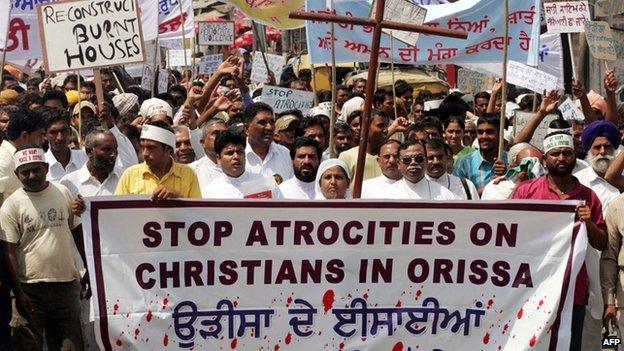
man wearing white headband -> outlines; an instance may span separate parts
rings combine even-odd
[[[74,259],[77,248],[80,255],[79,264],[84,264],[84,250],[80,219],[72,214],[72,198],[68,189],[62,185],[46,181],[48,169],[43,149],[36,145],[26,145],[18,148],[14,155],[15,173],[23,186],[7,198],[0,209],[0,235],[9,279],[12,285],[17,311],[29,323],[16,329],[13,335],[16,349],[33,350],[43,350],[44,334],[49,350],[60,350],[68,347],[74,350],[83,350],[80,316],[80,289],[76,281],[80,280],[79,267]],[[84,288],[88,281],[88,274],[82,281]],[[48,328],[50,320],[54,320],[54,328]]]
[[[162,200],[170,198],[200,198],[201,194],[196,174],[189,166],[174,162],[172,155],[176,146],[176,140],[174,132],[170,125],[163,121],[152,121],[143,125],[141,135],[141,146],[144,162],[129,168],[124,172],[118,184],[115,194],[120,195],[138,194],[151,195],[154,201]]]
[[[572,174],[576,162],[573,137],[569,133],[557,132],[546,136],[543,143],[543,162],[548,171],[548,175],[524,182],[518,186],[512,195],[512,199],[556,200],[583,200],[584,204],[579,204],[576,209],[579,220],[586,224],[588,241],[592,247],[598,250],[604,250],[607,245],[606,225],[602,213],[602,204],[594,191],[580,183]],[[581,350],[582,340],[582,334],[588,295],[589,279],[587,268],[584,264],[576,279],[572,320],[571,340],[572,350]]]

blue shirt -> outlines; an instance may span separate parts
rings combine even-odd
[[[483,158],[479,150],[476,150],[460,158],[454,165],[453,174],[460,177],[468,179],[481,191],[492,179],[494,175],[494,164],[487,161]],[[503,161],[507,163],[507,152],[503,152]]]

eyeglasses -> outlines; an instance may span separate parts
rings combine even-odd
[[[407,156],[401,157],[401,162],[406,165],[408,165],[412,163],[413,161],[417,163],[418,164],[423,164],[425,161],[425,157],[422,155],[416,155],[412,156]]]

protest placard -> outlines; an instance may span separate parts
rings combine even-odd
[[[91,0],[71,0],[57,3],[37,5],[37,12],[45,60],[46,70],[50,72],[73,71],[82,69],[134,63],[145,61],[144,47],[141,30],[141,24],[136,0],[104,0],[96,6]],[[108,29],[109,33],[105,36],[102,32]]]
[[[543,141],[547,133],[548,127],[550,123],[559,117],[555,114],[551,114],[546,116],[539,125],[537,129],[536,129],[530,142],[530,144],[535,145],[537,148],[542,149]],[[515,111],[515,132],[514,137],[523,129],[530,119],[534,117],[535,113],[529,112]]]
[[[268,350],[468,350],[495,349],[501,345],[510,350],[568,350],[575,281],[584,260],[588,240],[584,224],[575,223],[577,201],[476,203],[472,202],[385,202],[184,201],[152,202],[144,198],[94,197],[85,199],[89,209],[82,216],[88,267],[90,273],[97,337],[103,350],[125,349]]]
[[[587,1],[568,1],[564,2],[556,2],[544,3],[544,10],[546,18],[548,33],[573,33],[584,32],[584,23],[591,20],[589,10],[589,6]]]
[[[585,120],[584,116],[577,106],[576,103],[569,98],[567,98],[564,102],[560,104],[558,108],[561,112],[564,119],[573,121],[576,120]]]
[[[193,57],[192,56],[193,50],[189,49],[186,50],[182,49],[174,49],[172,50],[168,50],[168,61],[169,59],[168,66],[171,67],[179,67],[190,66],[193,61]],[[186,53],[186,59],[184,54]]]
[[[216,54],[212,55],[206,55],[201,58],[199,65],[199,69],[198,74],[207,75],[211,74],[218,69],[219,65],[223,62],[223,54]]]
[[[141,87],[146,90],[148,91],[152,91],[154,83],[155,73],[155,72],[154,68],[150,65],[146,64],[147,65],[143,65],[143,67],[141,79]]]
[[[225,22],[198,22],[199,27],[198,38],[198,45],[232,45],[234,42],[234,21],[227,21]]]
[[[617,57],[616,47],[610,27],[608,23],[603,21],[590,21],[585,24],[585,34],[590,51],[593,57],[600,60],[616,61]]]
[[[427,13],[426,9],[406,0],[387,0],[385,4],[384,15],[384,20],[421,25],[424,21]],[[384,27],[383,32],[390,34],[396,39],[400,40],[409,45],[416,46],[419,36],[419,32],[411,32],[386,29]],[[372,6],[370,18],[374,18],[375,14],[376,8]]]
[[[266,66],[262,57],[262,53],[257,51],[258,52],[254,52],[251,74],[250,78],[251,82],[258,83],[267,83],[269,78],[268,77]],[[273,72],[277,83],[279,83],[280,78],[283,68],[286,63],[286,58],[280,55],[269,54],[265,54],[266,59],[270,70]]]
[[[272,107],[275,113],[279,113],[288,110],[297,109],[301,111],[303,115],[306,115],[310,109],[314,106],[314,93],[307,91],[297,90],[279,87],[265,85],[262,90],[261,101]]]
[[[486,91],[491,89],[494,83],[495,79],[494,77],[467,69],[463,68],[459,68],[457,74],[457,88],[465,93],[471,93],[475,94],[482,91]]]
[[[167,92],[168,88],[168,80],[169,74],[168,70],[164,69],[159,69],[158,72],[158,76],[157,89],[158,93],[163,93]]]
[[[507,82],[519,86],[526,88],[538,93],[542,93],[546,90],[552,89],[558,87],[558,81],[557,77],[529,66],[513,61],[508,61],[507,68]]]
[[[8,30],[10,19],[11,8],[11,4],[8,0],[0,3],[0,49],[5,50],[7,38],[6,38]]]
[[[537,69],[557,77],[557,87],[560,89],[564,89],[563,49],[560,34],[555,34],[545,33],[540,36],[540,44],[538,56],[538,64]]]
[[[318,103],[319,111],[323,111],[322,113],[326,116],[330,116],[331,118],[332,108],[332,103],[331,101],[327,101],[327,102]]]

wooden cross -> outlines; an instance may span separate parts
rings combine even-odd
[[[390,29],[428,34],[461,39],[467,39],[468,33],[466,32],[432,27],[421,25],[410,24],[384,20],[384,16],[385,0],[376,0],[376,9],[374,18],[360,18],[329,14],[323,14],[301,11],[291,12],[288,18],[295,19],[310,20],[322,22],[330,22],[344,24],[350,24],[374,27],[367,82],[365,93],[366,94],[361,125],[361,130],[355,176],[354,181],[354,198],[360,198],[367,144],[370,116],[375,86],[377,77],[376,72],[378,65],[378,61],[382,29]]]

